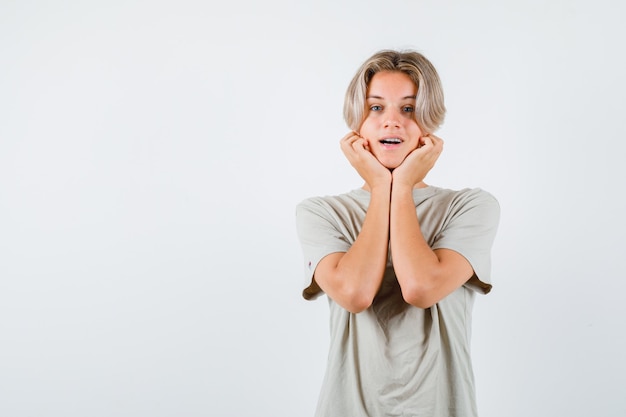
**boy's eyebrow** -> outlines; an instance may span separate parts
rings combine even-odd
[[[373,95],[369,95],[365,97],[367,98],[365,99],[383,99],[383,97],[381,96]],[[416,99],[416,95],[410,95],[402,98],[403,100],[406,99]]]

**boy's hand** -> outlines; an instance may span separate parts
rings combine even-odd
[[[417,148],[411,152],[397,168],[393,170],[393,181],[394,185],[404,185],[412,188],[416,185],[424,180],[428,172],[432,169],[443,149],[443,140],[432,134],[426,134],[419,139]]]
[[[368,186],[372,189],[379,185],[388,185],[391,181],[391,174],[389,170],[380,163],[370,151],[368,141],[356,132],[352,131],[341,139],[340,144],[342,151],[352,166],[356,169],[358,173],[365,181]]]

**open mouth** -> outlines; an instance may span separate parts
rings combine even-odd
[[[402,143],[402,139],[393,137],[395,138],[385,138],[380,140],[379,142],[384,145],[394,145]]]

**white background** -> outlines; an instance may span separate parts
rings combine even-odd
[[[624,155],[626,97],[623,4],[617,0],[575,1],[286,1],[49,1],[2,0],[0,7],[0,415],[10,417],[43,416],[288,416],[312,416],[324,369],[328,339],[326,301],[306,302],[299,296],[303,280],[302,257],[295,230],[294,206],[305,197],[345,192],[362,184],[342,155],[337,142],[347,131],[341,116],[344,90],[360,63],[380,48],[414,48],[424,53],[439,68],[449,114],[439,134],[446,142],[445,151],[426,182],[447,188],[482,187],[499,198],[503,215],[493,251],[494,290],[476,299],[473,352],[481,417],[625,416],[626,412],[626,308],[624,304]]]

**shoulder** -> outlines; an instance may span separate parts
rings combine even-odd
[[[357,189],[349,192],[337,195],[333,195],[310,197],[303,200],[296,205],[296,213],[307,212],[312,212],[317,213],[342,211],[347,209],[351,209],[367,207],[369,200],[369,194],[365,191],[361,189]]]
[[[455,195],[455,200],[463,204],[469,205],[489,207],[493,209],[497,209],[499,212],[499,203],[495,196],[489,192],[480,188],[469,188],[457,191]]]
[[[475,208],[479,207],[488,210],[499,212],[500,206],[498,201],[492,193],[480,188],[466,188],[457,190],[438,188],[436,193],[433,194],[432,198],[448,205],[452,208],[460,209],[467,208]]]
[[[430,202],[425,206],[438,214],[445,225],[463,225],[463,227],[473,224],[476,225],[480,224],[483,227],[491,227],[497,225],[500,219],[500,206],[498,201],[491,193],[480,188],[468,188],[457,190],[437,188],[433,194],[426,200]]]

